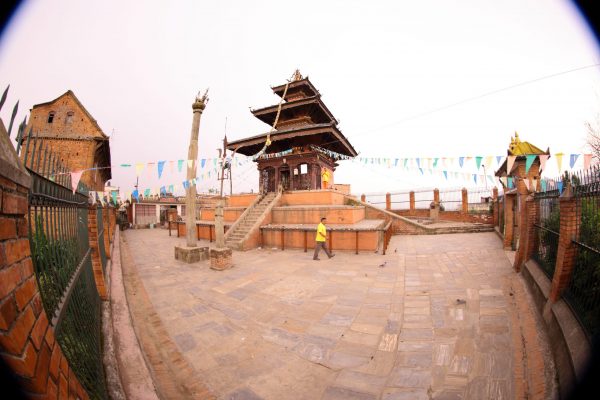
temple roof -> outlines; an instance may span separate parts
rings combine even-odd
[[[310,81],[308,77],[295,80],[289,83],[288,89],[288,93],[286,95],[286,99],[295,93],[302,92],[304,93],[306,97],[315,96],[319,95],[319,92],[316,88]],[[286,83],[272,88],[273,92],[280,97],[282,97],[285,90]]]
[[[275,152],[289,149],[296,146],[312,144],[344,155],[354,157],[358,154],[346,138],[339,130],[334,123],[305,125],[293,127],[283,130],[277,130],[271,133],[270,137],[271,143],[270,149]],[[268,133],[264,133],[252,137],[230,142],[227,146],[227,149],[232,151],[237,150],[237,152],[244,155],[251,156],[259,152],[265,144]]]
[[[522,141],[520,140],[517,132],[515,132],[515,136],[511,138],[511,142],[508,149],[508,155],[513,155],[517,156],[522,155],[530,155],[534,154],[538,155],[543,154],[549,154],[549,150],[545,152],[534,145],[528,142]]]
[[[536,146],[528,142],[522,141],[520,139],[517,132],[515,132],[515,136],[511,138],[511,142],[507,151],[507,156],[515,156],[519,159],[523,159],[526,155],[550,155],[549,147],[545,152]],[[508,167],[507,160],[506,158],[502,164],[495,173],[495,176],[501,177],[509,175],[513,171],[507,171]],[[514,164],[513,167],[514,170]],[[541,168],[540,171],[541,174]]]
[[[300,114],[304,114],[310,116],[314,123],[329,123],[333,122],[338,123],[333,115],[321,100],[319,96],[311,96],[313,97],[302,98],[292,101],[282,103],[280,118],[278,122],[282,123]],[[278,104],[259,109],[251,110],[252,114],[263,122],[272,126],[275,120],[279,106]]]

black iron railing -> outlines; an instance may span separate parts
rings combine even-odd
[[[94,280],[88,234],[88,192],[81,183],[75,192],[71,189],[71,177],[68,170],[61,165],[57,156],[53,154],[50,142],[37,138],[29,131],[25,136],[24,123],[20,126],[17,138],[17,151],[32,177],[32,184],[29,195],[29,222],[30,242],[35,272],[44,307],[54,329],[57,340],[71,367],[91,399],[108,399],[102,361],[101,314],[101,303]]]
[[[534,225],[536,229],[536,241],[537,245],[533,257],[551,281],[554,274],[558,249],[560,226],[559,193],[558,189],[552,189],[545,192],[539,192],[535,194],[535,199],[538,203],[539,220]]]
[[[572,240],[577,249],[577,253],[571,278],[564,293],[564,297],[590,336],[600,332],[600,168],[595,167],[589,170],[574,174],[571,177],[575,199],[576,211],[576,233]]]

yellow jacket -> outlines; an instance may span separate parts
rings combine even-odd
[[[319,242],[325,242],[326,240],[326,228],[324,224],[320,222],[317,228],[316,241]]]

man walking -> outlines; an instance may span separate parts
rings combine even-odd
[[[335,254],[331,254],[325,245],[326,241],[326,227],[324,223],[327,218],[323,217],[317,228],[316,240],[314,253],[313,260],[319,260],[318,255],[321,249],[322,248],[330,259],[336,255]]]

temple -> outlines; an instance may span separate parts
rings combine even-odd
[[[227,149],[248,156],[260,155],[254,160],[258,163],[259,177],[259,188],[261,192],[273,192],[280,188],[284,190],[312,190],[329,188],[333,183],[333,175],[337,166],[335,153],[354,158],[357,152],[337,127],[338,121],[324,104],[318,91],[308,78],[304,78],[297,69],[291,82],[271,88],[282,100],[281,108],[278,118],[279,104],[252,110],[254,116],[275,129],[271,132],[232,142],[227,145]],[[270,142],[265,151],[260,153],[268,141]]]

